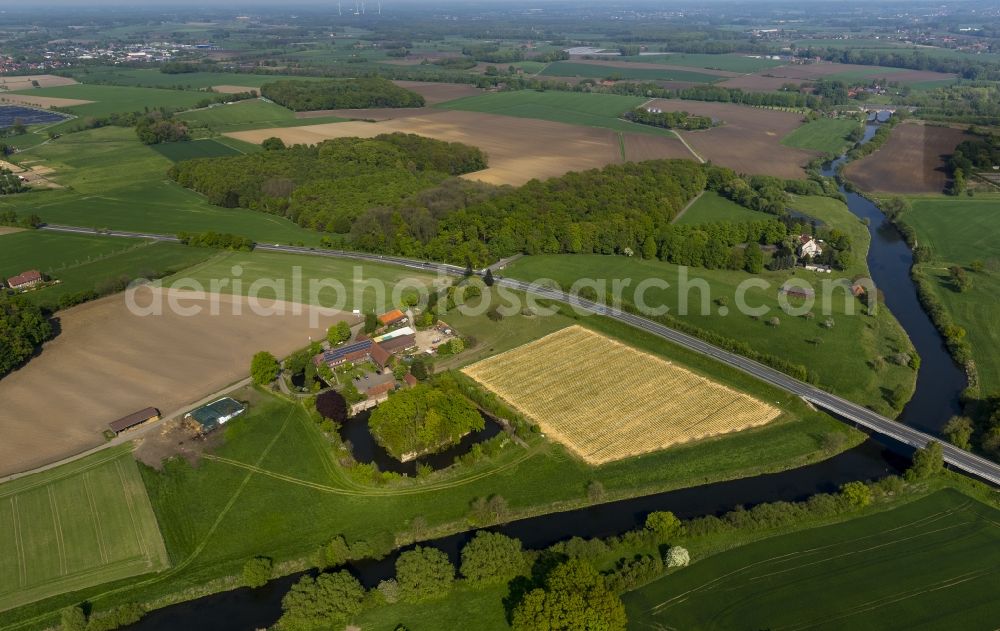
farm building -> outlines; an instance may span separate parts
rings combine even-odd
[[[43,278],[42,274],[37,270],[28,270],[16,276],[7,279],[7,284],[11,289],[20,290],[27,289],[36,285],[42,282]]]
[[[324,363],[332,369],[347,363],[353,363],[369,359],[380,367],[384,368],[388,364],[393,352],[371,339],[361,339],[350,344],[328,350],[314,357],[314,362],[318,365]]]
[[[823,251],[823,242],[814,238],[813,236],[804,234],[799,237],[798,255],[801,257],[806,257],[810,258],[821,255]]]
[[[401,354],[416,347],[416,337],[412,334],[408,334],[399,336],[380,342],[379,346],[392,355]]]
[[[224,397],[189,412],[185,415],[185,419],[191,419],[201,426],[201,431],[205,433],[209,432],[224,424],[243,413],[247,409],[244,405],[229,397]]]
[[[363,376],[354,378],[353,383],[359,393],[366,395],[370,399],[376,398],[389,392],[395,388],[395,377],[391,372],[387,371],[381,374],[369,373]]]
[[[349,362],[355,362],[363,360],[369,357],[374,343],[370,338],[328,350],[315,357],[314,360],[317,364],[322,363],[327,364],[331,369]]]
[[[372,338],[376,343],[381,343],[392,339],[398,337],[415,334],[415,331],[412,327],[406,326],[394,330],[379,336]]]
[[[115,434],[119,434],[123,432],[148,422],[155,421],[160,419],[160,414],[159,410],[153,407],[149,407],[142,410],[135,412],[110,423],[109,427]]]
[[[400,309],[395,309],[384,314],[378,316],[378,319],[381,325],[387,327],[396,325],[408,321],[406,316]]]

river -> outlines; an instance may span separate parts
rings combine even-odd
[[[605,537],[622,533],[640,526],[651,511],[670,510],[683,519],[726,512],[739,504],[748,507],[764,502],[801,500],[816,493],[831,492],[847,481],[879,478],[902,471],[909,463],[910,449],[887,439],[872,437],[859,446],[822,462],[788,471],[682,489],[515,521],[489,529],[521,539],[525,547],[539,549],[572,537]],[[868,219],[872,239],[867,260],[874,282],[884,292],[886,304],[907,332],[922,360],[916,395],[904,409],[901,420],[926,432],[938,434],[949,417],[960,412],[958,396],[966,384],[965,374],[947,352],[943,340],[920,305],[909,271],[913,261],[911,252],[896,229],[871,202],[842,188],[851,211],[861,219]],[[226,631],[245,631],[270,626],[280,617],[280,600],[301,574],[277,579],[258,589],[241,588],[156,610],[128,629],[135,631],[171,631],[175,629]],[[404,548],[381,560],[352,563],[347,567],[368,588],[394,575],[395,558]],[[460,549],[476,532],[470,531],[423,543],[444,550],[456,563]],[[832,176],[844,157],[825,167],[823,174]],[[870,140],[877,126],[868,125],[864,141]]]
[[[913,262],[912,252],[896,228],[873,203],[858,194],[849,192],[841,186],[851,212],[862,219],[868,220],[871,243],[867,259],[872,279],[884,295],[885,304],[895,316],[907,333],[921,359],[915,394],[905,407],[898,420],[929,434],[940,435],[943,426],[951,416],[961,413],[960,394],[967,385],[967,378],[964,371],[951,357],[941,336],[920,303],[910,272]],[[842,157],[823,168],[823,175],[834,176],[837,167],[846,159]],[[878,126],[874,124],[866,126],[865,143],[871,138]]]

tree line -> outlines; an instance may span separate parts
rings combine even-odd
[[[849,481],[833,493],[820,493],[798,502],[778,501],[683,521],[669,511],[651,511],[639,526],[620,535],[588,539],[574,537],[540,550],[526,549],[519,539],[495,532],[479,531],[462,547],[457,567],[439,548],[418,545],[397,555],[394,575],[368,590],[346,569],[336,569],[351,560],[359,560],[373,550],[367,541],[349,542],[340,534],[318,550],[313,561],[321,573],[302,577],[282,599],[282,615],[275,628],[279,631],[316,631],[350,624],[366,611],[396,605],[441,607],[458,586],[477,592],[507,585],[502,603],[507,621],[515,631],[600,628],[609,631],[624,631],[629,621],[620,596],[693,562],[689,550],[723,538],[745,542],[823,522],[864,514],[872,505],[896,503],[901,496],[925,492],[925,481],[939,474],[944,467],[940,445],[933,443],[915,453],[912,464],[903,477],[891,475],[874,482]],[[586,487],[588,501],[604,501],[603,485],[595,480]],[[494,506],[506,505],[501,496],[492,496]],[[386,556],[390,544],[378,550],[376,556]]]
[[[261,95],[294,111],[322,110],[327,109],[354,109],[384,107],[396,108],[407,107],[422,107],[425,103],[424,98],[418,94],[400,87],[385,78],[375,77],[329,81],[285,80],[262,84],[260,89]]]
[[[712,118],[708,116],[691,115],[687,112],[651,111],[646,108],[640,107],[629,111],[622,115],[624,119],[641,124],[668,129],[700,130],[710,128],[715,124]]]

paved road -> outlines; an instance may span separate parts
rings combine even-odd
[[[949,443],[878,414],[864,407],[789,376],[781,372],[740,355],[729,352],[696,338],[633,314],[622,312],[601,304],[585,300],[556,289],[509,278],[497,277],[496,283],[505,287],[567,304],[617,320],[732,366],[775,386],[798,396],[815,405],[852,421],[876,433],[884,435],[916,448],[921,448],[934,440],[942,445],[945,462],[954,468],[994,484],[1000,487],[1000,465],[954,446]],[[302,254],[389,264],[422,271],[457,276],[465,273],[465,269],[459,266],[351,251],[317,249],[295,246],[257,244],[255,250]],[[178,241],[173,236],[117,231],[106,231],[98,234],[114,237],[142,238],[163,241]],[[41,229],[54,231],[95,234],[94,229],[49,225]]]

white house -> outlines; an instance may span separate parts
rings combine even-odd
[[[813,258],[822,254],[823,250],[823,242],[814,238],[810,235],[800,235],[799,239],[798,256],[805,258]]]

